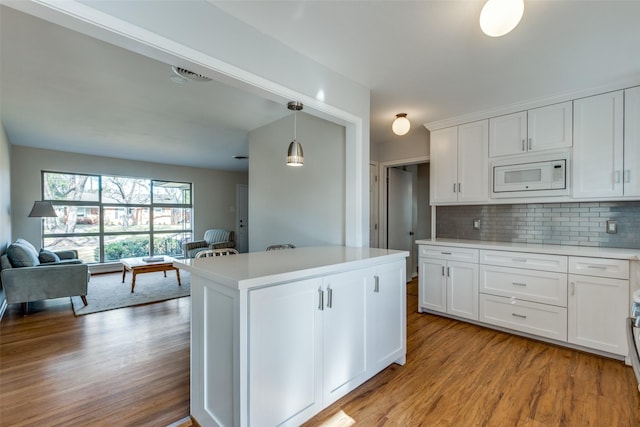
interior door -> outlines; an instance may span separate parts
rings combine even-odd
[[[248,252],[248,207],[248,186],[244,184],[238,184],[236,190],[236,248],[239,252],[244,253]]]
[[[413,256],[413,232],[412,228],[413,208],[413,178],[411,173],[398,168],[388,168],[387,195],[387,249],[409,250],[410,256],[406,258],[407,268],[406,279],[410,280],[413,275],[412,265],[414,265]]]

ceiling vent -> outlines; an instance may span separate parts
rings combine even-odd
[[[211,81],[212,79],[205,76],[177,66],[171,66],[172,69],[175,74],[185,79],[198,82],[202,82]]]

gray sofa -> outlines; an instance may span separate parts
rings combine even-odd
[[[188,242],[183,244],[184,256],[186,258],[194,258],[199,251],[210,249],[235,248],[236,244],[235,237],[235,233],[233,230],[217,229],[211,229],[205,231],[203,240]]]
[[[88,304],[86,298],[89,276],[88,266],[78,259],[77,251],[73,250],[53,252],[42,250],[38,252],[35,247],[25,240],[19,238],[7,248],[6,253],[0,257],[0,278],[5,292],[7,303],[22,303],[24,314],[28,314],[28,303],[32,301],[74,296],[80,296],[84,304]]]

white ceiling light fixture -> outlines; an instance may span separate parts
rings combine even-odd
[[[407,113],[400,113],[396,114],[396,118],[392,124],[392,129],[395,134],[401,136],[407,134],[409,131],[411,126],[410,122],[407,118]]]
[[[294,139],[290,144],[288,149],[287,160],[287,165],[292,166],[299,167],[304,165],[304,159],[303,152],[301,144],[297,141],[296,137],[297,129],[297,124],[296,113],[303,109],[303,104],[297,101],[292,101],[287,104],[288,109],[294,111]]]
[[[524,9],[524,0],[488,0],[482,9],[479,20],[482,31],[487,35],[493,37],[500,37],[512,31],[519,23],[523,15]]]

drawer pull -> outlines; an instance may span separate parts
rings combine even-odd
[[[526,287],[527,285],[526,283],[512,282],[513,285],[518,286]]]
[[[606,270],[607,267],[606,266],[592,265],[588,265],[587,268],[598,269]]]
[[[528,317],[525,315],[518,314],[516,313],[512,313],[512,316],[515,317],[523,319],[525,319]]]
[[[527,259],[525,258],[512,258],[512,261],[515,262],[527,262]]]
[[[450,252],[441,252],[442,255],[452,255],[452,253]]]

